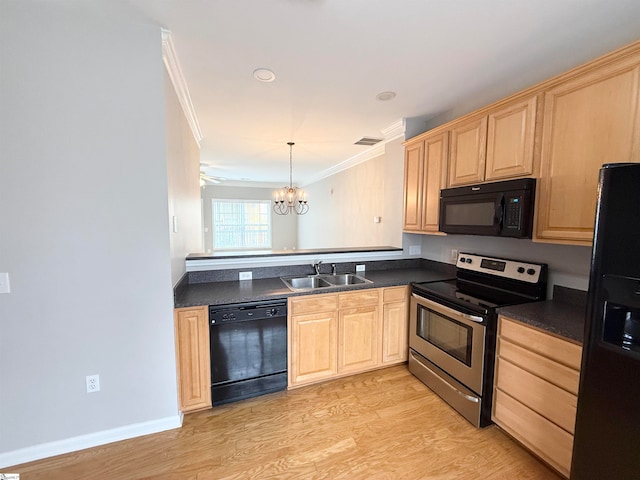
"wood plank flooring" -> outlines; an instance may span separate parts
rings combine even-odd
[[[2,471],[21,474],[21,480],[58,479],[178,479],[182,480],[281,479],[436,479],[561,479],[494,426],[480,430],[476,429],[408,372],[406,364],[284,392],[272,394],[186,415],[181,429],[141,437],[4,469]]]

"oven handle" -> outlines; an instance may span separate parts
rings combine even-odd
[[[414,293],[411,295],[419,302],[429,302],[433,304],[431,307],[435,310],[441,310],[443,313],[451,315],[460,316],[468,320],[478,323],[484,323],[484,318],[480,316],[473,315],[467,314],[451,308],[431,301]]]

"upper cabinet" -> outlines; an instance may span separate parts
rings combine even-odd
[[[446,173],[448,154],[448,132],[443,132],[432,135],[422,136],[415,142],[407,144],[405,149],[404,220],[404,231],[420,233],[437,233],[439,226],[439,205],[440,189],[446,187]]]
[[[487,117],[481,117],[483,118],[464,121],[451,127],[451,153],[449,169],[448,186],[457,186],[483,182],[485,175],[486,143],[487,127]]]
[[[485,172],[485,180],[490,181],[510,178],[531,176],[534,172],[534,150],[537,128],[537,109],[538,97],[534,95],[527,99],[516,101],[504,107],[494,111],[488,115],[487,146],[487,156]]]
[[[544,92],[544,117],[541,162],[541,172],[538,189],[536,240],[558,243],[590,245],[592,241],[596,206],[599,169],[605,163],[640,162],[640,53],[593,68],[571,77]]]
[[[405,192],[405,232],[437,233],[438,201],[441,188],[461,186],[521,177],[537,177],[537,183],[534,240],[539,242],[590,245],[593,237],[599,168],[605,163],[640,162],[640,41],[488,106],[406,141]],[[441,143],[439,168],[445,179],[439,186],[427,171],[429,139],[448,138],[448,149]]]
[[[453,187],[511,178],[529,176],[534,173],[534,150],[536,129],[537,95],[529,98],[519,99],[491,110],[486,115],[457,122],[451,126],[451,141],[448,186]]]

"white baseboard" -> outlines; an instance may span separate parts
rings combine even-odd
[[[80,450],[141,436],[182,427],[183,414],[155,420],[134,424],[70,438],[58,441],[50,442],[7,452],[0,453],[0,468],[3,469],[7,467]]]

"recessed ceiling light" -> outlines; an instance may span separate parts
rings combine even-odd
[[[387,101],[391,100],[396,97],[396,93],[391,91],[380,92],[376,97],[376,99],[380,101]]]
[[[274,72],[266,68],[259,68],[253,71],[253,75],[255,79],[261,82],[265,82],[266,83],[274,81],[276,77]]]

